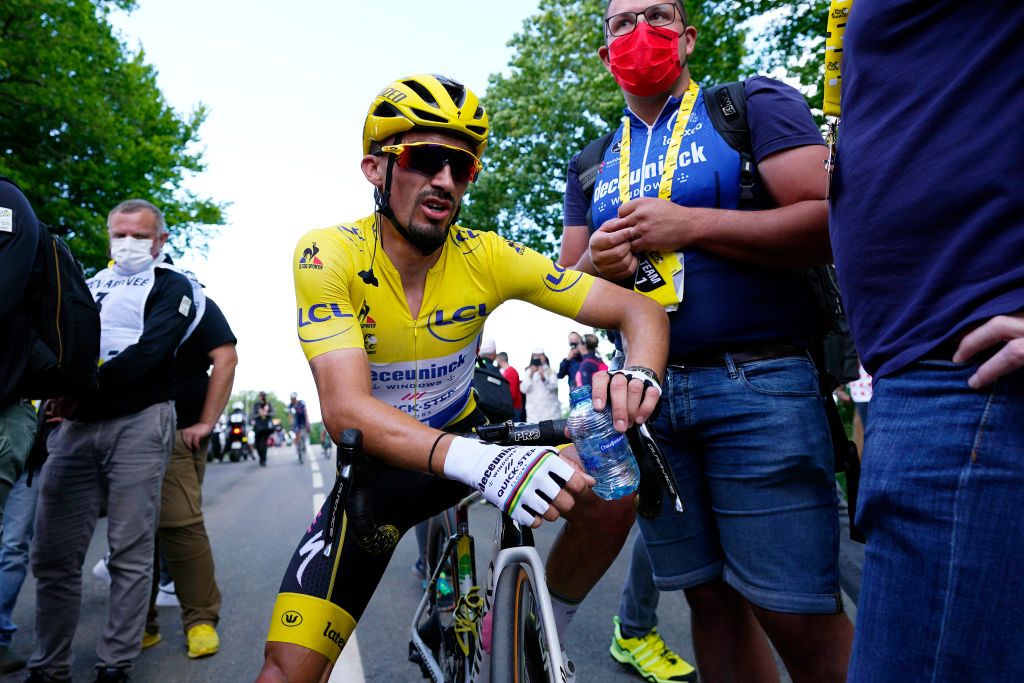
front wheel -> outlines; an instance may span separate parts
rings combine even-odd
[[[515,683],[561,681],[561,676],[550,668],[550,660],[536,588],[524,565],[512,564],[503,570],[496,584],[492,612],[491,683]]]

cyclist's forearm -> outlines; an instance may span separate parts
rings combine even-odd
[[[621,332],[626,344],[627,365],[637,365],[653,369],[661,378],[664,373],[668,349],[669,327],[667,315],[662,307],[654,300],[605,281],[598,280],[594,284],[577,318],[581,322],[607,329],[616,329]]]

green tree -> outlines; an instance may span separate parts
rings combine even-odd
[[[23,188],[41,219],[66,238],[90,272],[106,263],[106,213],[121,200],[133,197],[147,198],[164,211],[175,249],[204,248],[208,232],[200,227],[224,223],[221,205],[190,192],[183,186],[189,177],[204,170],[197,134],[207,112],[201,105],[185,116],[169,107],[156,83],[156,70],[145,62],[144,52],[132,53],[116,35],[108,19],[112,10],[133,10],[135,0],[5,0],[0,6],[0,174],[10,176]]]
[[[616,126],[624,106],[620,91],[596,55],[605,38],[602,29],[605,0],[541,0],[538,14],[525,20],[523,28],[508,44],[513,48],[509,75],[491,75],[484,100],[492,126],[491,140],[484,158],[485,169],[467,199],[462,218],[465,224],[496,231],[551,256],[556,253],[562,226],[562,202],[567,161],[587,143]],[[822,62],[821,49],[825,27],[827,0],[787,3],[779,0],[721,1],[687,2],[689,21],[698,27],[697,47],[690,60],[690,71],[703,86],[733,80],[758,72],[784,70],[805,85],[805,95],[813,96]],[[754,56],[748,48],[748,22],[760,18],[765,27],[756,43]]]

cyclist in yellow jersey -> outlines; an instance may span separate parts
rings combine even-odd
[[[667,317],[654,300],[575,271],[563,269],[536,252],[494,234],[453,225],[463,196],[478,172],[488,130],[487,116],[473,92],[447,77],[421,74],[390,83],[373,101],[364,126],[362,172],[375,189],[376,211],[371,216],[305,234],[294,254],[298,337],[317,383],[324,423],[336,440],[345,428],[360,428],[374,468],[368,498],[382,533],[372,548],[353,539],[342,508],[333,527],[340,530],[333,544],[328,543],[329,500],[306,532],[286,572],[271,622],[260,681],[325,681],[378,583],[401,533],[458,501],[472,487],[519,522],[536,526],[564,515],[568,521],[548,560],[548,574],[576,596],[585,596],[617,554],[633,521],[633,498],[602,502],[589,490],[594,481],[581,470],[573,450],[492,446],[439,431],[464,432],[483,422],[469,386],[483,322],[504,300],[521,299],[589,325],[620,330],[627,341],[627,369],[593,378],[595,408],[609,404],[618,430],[648,419],[657,403],[667,350]]]

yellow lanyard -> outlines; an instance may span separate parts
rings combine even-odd
[[[651,253],[647,252],[640,254],[634,290],[656,300],[670,311],[675,310],[683,296],[683,265],[677,253],[670,251]],[[659,187],[658,199],[670,200],[674,174],[678,164],[679,151],[686,127],[699,93],[699,85],[692,79],[682,99],[670,139]],[[618,187],[620,200],[624,205],[631,198],[630,176],[630,120],[627,115],[623,120],[623,130],[621,138]],[[643,171],[641,167],[641,187]]]
[[[699,85],[691,80],[681,102],[669,143],[659,189],[659,199],[670,199],[673,178],[678,162],[679,150],[683,136],[699,92]],[[620,200],[623,204],[630,200],[630,118],[626,116],[622,118],[623,128],[619,165],[619,180],[618,185]]]

